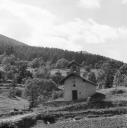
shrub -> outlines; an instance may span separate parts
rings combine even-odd
[[[15,91],[15,95],[19,97],[22,97],[23,91],[24,90],[16,88]]]
[[[14,124],[10,122],[11,123],[6,122],[8,123],[4,123],[0,124],[0,128],[17,128],[15,124],[14,126]]]
[[[105,99],[105,95],[101,93],[96,93],[90,97],[89,101],[103,101]]]
[[[13,88],[13,87],[9,89],[8,97],[9,96],[11,98],[15,98],[16,96],[21,97],[22,97],[23,91],[24,90],[17,88]]]
[[[63,91],[54,91],[52,94],[52,99],[62,98],[63,96]]]
[[[114,94],[112,95],[117,94],[122,94],[127,92],[124,90],[120,90],[122,89],[118,90],[114,89],[116,90],[111,91],[111,94]]]
[[[43,117],[43,120],[45,124],[50,123],[55,123],[55,119],[56,120],[54,116],[48,115],[47,115]]]
[[[47,99],[47,98],[51,98],[51,95],[53,91],[58,90],[56,83],[54,81],[46,79],[40,79],[34,78],[36,79],[30,79],[26,81],[25,88],[25,94],[29,101],[30,101],[31,107],[34,107],[38,105],[38,100],[41,101],[39,100],[44,98],[43,97]]]
[[[16,95],[15,88],[14,89],[13,87],[9,89],[8,97],[11,98],[15,98]]]

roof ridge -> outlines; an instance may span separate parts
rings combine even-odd
[[[76,76],[81,78],[83,81],[87,82],[96,86],[97,84],[82,77],[82,76],[75,73],[70,73],[70,74],[66,76],[66,77],[61,80],[61,83],[64,83],[65,80],[72,76]]]

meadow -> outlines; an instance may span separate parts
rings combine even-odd
[[[42,122],[38,122],[36,126],[32,127],[33,128],[43,128],[41,127],[46,128],[126,128],[127,126],[127,115],[122,115],[124,116],[118,116],[110,117],[100,118],[84,119],[86,118],[76,121],[73,120],[60,122],[53,124],[46,125]]]
[[[9,89],[5,88],[2,88],[1,86],[0,91],[0,117],[2,117],[2,115],[6,115],[14,111],[14,109],[20,110],[28,108],[29,103],[28,102],[28,101],[20,97],[11,98],[8,96],[9,92]]]

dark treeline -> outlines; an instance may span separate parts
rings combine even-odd
[[[19,46],[15,46],[3,45],[5,46],[0,46],[1,47],[0,50],[0,54],[3,54],[5,52],[8,54],[14,54],[16,58],[18,58],[22,60],[25,60],[30,61],[34,59],[35,58],[39,58],[39,57],[43,58],[44,62],[49,61],[52,63],[56,63],[56,61],[62,58],[64,58],[70,61],[72,60],[76,60],[77,62],[81,64],[81,63],[85,62],[85,65],[87,65],[91,64],[93,66],[98,63],[103,62],[108,60],[112,60],[108,58],[103,56],[87,53],[81,52],[76,52],[65,50],[58,49],[56,48],[38,47],[26,46],[28,45],[21,46],[17,45]]]

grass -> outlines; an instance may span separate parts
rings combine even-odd
[[[92,118],[86,118],[85,114],[83,117],[82,114],[83,112],[80,111],[80,117],[77,117],[76,114],[77,116],[77,112],[75,112],[74,111],[73,116],[70,116],[70,113],[68,113],[62,112],[61,114],[56,112],[54,114],[52,113],[47,114],[45,113],[41,113],[35,114],[37,113],[31,113],[23,115],[18,115],[11,118],[1,120],[0,125],[1,128],[5,127],[8,128],[32,128],[30,127],[35,128],[69,128],[67,127],[74,128],[78,128],[76,127],[83,128],[118,128],[122,128],[124,125],[124,128],[127,124],[127,120],[126,115],[119,116],[105,117],[94,118],[90,115],[88,115],[92,117]],[[58,118],[58,116],[65,117],[64,121],[58,120],[57,122],[56,118]],[[99,113],[101,113],[100,109],[98,112]],[[74,113],[76,113],[75,114],[76,117],[74,117]],[[51,124],[48,124],[48,122],[51,122]],[[110,111],[114,112],[111,110],[110,110]],[[47,124],[45,123],[46,121],[47,123]],[[66,118],[65,116],[66,114]],[[36,126],[33,126],[34,125]]]
[[[43,118],[39,119],[34,119],[34,116],[32,119],[32,115],[28,120],[30,121],[34,121],[35,124],[37,120],[37,124],[33,127],[31,128],[64,128],[69,128],[67,127],[74,128],[78,128],[76,127],[85,128],[89,128],[87,127],[94,128],[119,128],[126,127],[127,122],[126,115],[122,115],[127,113],[127,107],[126,109],[127,103],[127,90],[124,86],[124,88],[118,88],[118,91],[114,90],[114,88],[98,90],[98,92],[103,94],[107,97],[102,101],[95,101],[85,102],[87,101],[69,102],[59,101],[51,102],[44,104],[37,109],[37,111],[42,111],[41,115],[43,115]],[[0,95],[0,108],[2,104],[3,106],[1,107],[7,111],[14,108],[22,109],[24,104],[26,105],[27,103],[28,102],[21,98],[13,99],[11,99],[6,96],[7,92],[5,90],[3,94]],[[45,124],[45,122],[53,120],[51,119],[55,119],[53,121],[57,123],[49,124]],[[47,108],[47,113],[42,112],[45,110],[45,112]]]
[[[13,98],[13,99],[8,97],[8,89],[0,89],[0,115],[6,114],[14,110],[15,109],[19,109],[20,110],[28,107],[29,103],[28,105],[28,101],[20,97]]]
[[[127,101],[127,87],[118,87],[117,90],[115,88],[111,88],[98,90],[98,92],[102,93],[106,95],[106,100],[105,98],[106,101],[117,102],[115,101],[119,102],[123,101]]]
[[[127,120],[126,116],[115,116],[113,117],[108,117],[98,118],[88,119],[84,118],[80,120],[74,121],[76,120],[69,120],[65,121],[67,120],[60,122],[58,122],[54,124],[45,125],[43,122],[39,122],[36,124],[37,125],[31,128],[43,128],[41,127],[46,128],[121,128],[125,127],[123,128],[127,127]]]

